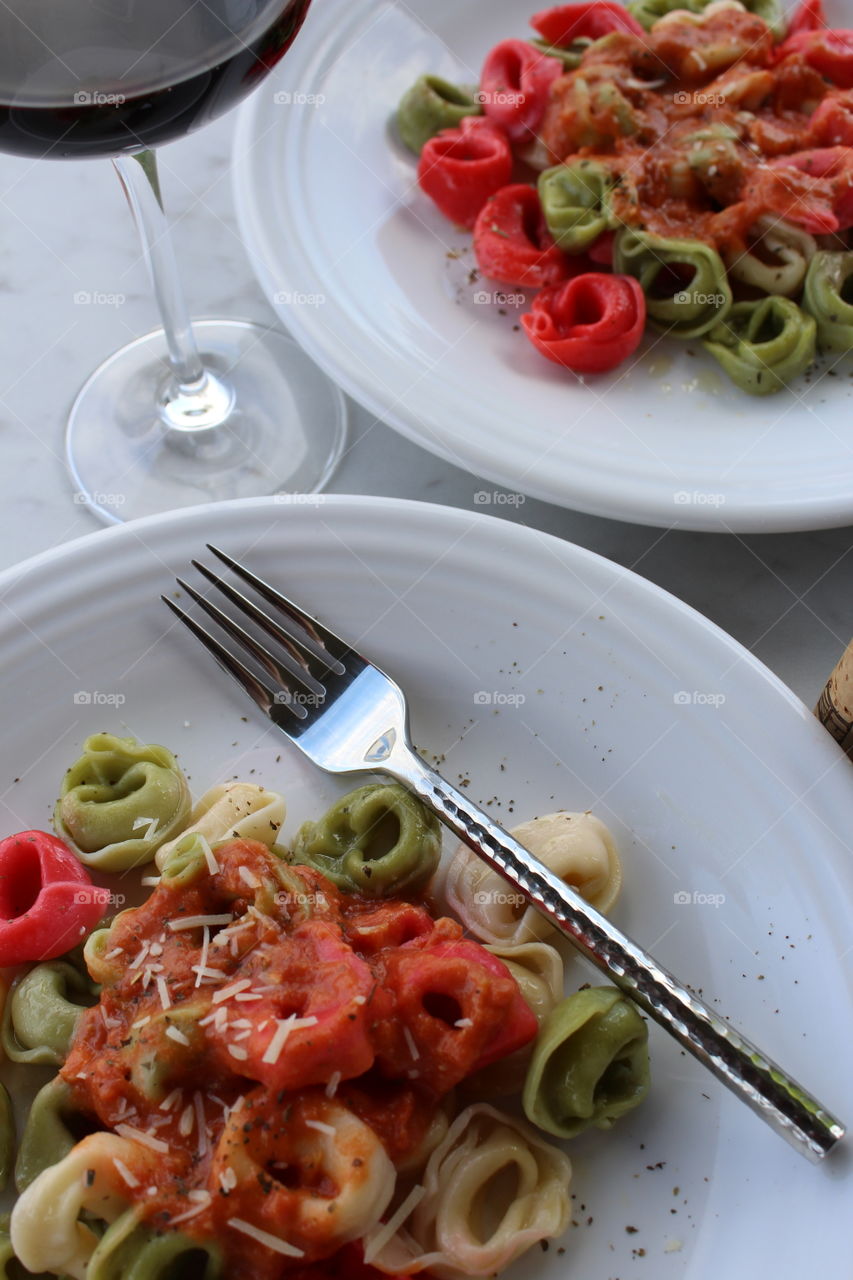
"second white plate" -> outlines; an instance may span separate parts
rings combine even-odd
[[[731,385],[699,343],[684,344],[647,335],[639,358],[626,370],[584,382],[544,361],[514,327],[526,303],[519,292],[471,279],[470,236],[453,228],[416,187],[414,158],[396,141],[389,126],[399,97],[421,72],[432,71],[456,81],[475,82],[485,53],[501,38],[523,34],[539,0],[427,0],[377,4],[375,0],[317,2],[287,59],[241,110],[235,142],[235,190],[241,229],[263,288],[284,323],[330,376],[367,408],[415,442],[462,468],[533,496],[583,511],[646,524],[742,532],[831,527],[853,521],[853,439],[849,428],[853,387],[846,367],[820,372],[781,394],[756,401]]]

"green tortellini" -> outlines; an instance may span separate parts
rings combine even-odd
[[[816,352],[817,326],[814,318],[803,311],[789,298],[770,296],[754,302],[741,302],[732,307],[726,319],[713,329],[703,345],[718,361],[735,384],[750,395],[767,395],[783,389],[812,364]]]
[[[83,754],[66,773],[54,815],[54,825],[58,835],[72,845],[83,863],[101,871],[122,871],[149,862],[159,847],[185,825],[191,809],[189,787],[172,753],[162,746],[142,744],[133,739],[98,733],[85,740]]]
[[[175,841],[161,865],[161,881],[167,881],[171,887],[187,888],[202,876],[208,873],[208,857],[211,851],[209,843],[203,834],[196,832],[190,832]]]
[[[732,306],[732,295],[724,264],[715,249],[703,242],[667,238],[625,227],[616,237],[614,256],[614,272],[635,276],[645,292],[649,319],[659,329],[675,337],[687,339],[703,335],[726,316]]]
[[[586,51],[594,41],[589,37],[580,37],[572,41],[571,45],[564,47],[551,45],[543,39],[535,38],[530,39],[529,43],[547,56],[558,58],[563,64],[565,71],[574,70],[579,66]]]
[[[73,964],[64,960],[41,963],[18,980],[11,990],[3,1011],[0,1041],[6,1054],[12,1061],[35,1064],[59,1065],[64,1061],[83,1009],[95,1003],[98,992],[97,986]]]
[[[838,353],[849,352],[853,347],[853,252],[841,252],[819,251],[813,256],[806,278],[803,303],[804,310],[815,319],[817,327],[817,341],[823,351]]]
[[[713,0],[634,0],[628,6],[629,12],[647,30],[662,17],[676,10],[686,10],[694,14],[701,14]],[[777,0],[740,0],[743,8],[763,19],[778,37],[784,33],[785,24]]]
[[[14,1115],[10,1096],[4,1083],[0,1082],[0,1191],[5,1189],[14,1164],[15,1148],[15,1130]],[[2,1270],[0,1270],[0,1280],[2,1280]]]
[[[567,253],[582,253],[605,231],[618,225],[608,206],[608,194],[615,180],[605,165],[590,159],[583,159],[553,167],[540,174],[538,185],[540,201],[549,232],[557,245]]]
[[[615,987],[596,987],[582,990],[560,1002],[545,1019],[536,1042],[523,1091],[523,1108],[528,1119],[546,1132],[562,1138],[574,1137],[591,1126],[609,1130],[616,1119],[641,1103],[649,1089],[648,1029],[636,1006]]]
[[[476,97],[476,89],[454,85],[435,75],[426,74],[421,76],[402,98],[397,110],[397,127],[401,139],[408,149],[419,155],[427,141],[443,129],[456,127],[465,116],[482,114],[482,106]]]
[[[11,1243],[10,1232],[10,1214],[0,1215],[0,1280],[45,1280],[54,1280],[53,1276],[43,1273],[36,1277],[22,1266],[16,1257]]]
[[[15,1185],[20,1194],[43,1170],[63,1159],[71,1150],[81,1135],[73,1132],[71,1126],[79,1114],[74,1108],[70,1086],[58,1075],[39,1091],[34,1099],[20,1140],[15,1167]]]
[[[140,1223],[137,1209],[128,1209],[108,1227],[87,1264],[85,1280],[220,1280],[225,1273],[221,1250],[215,1241],[193,1239],[177,1231],[167,1231],[159,1235]]]
[[[416,797],[399,784],[380,783],[363,786],[342,797],[317,822],[307,821],[297,832],[290,860],[319,870],[341,889],[374,897],[388,897],[421,887],[431,879],[438,865],[441,845],[440,823]]]

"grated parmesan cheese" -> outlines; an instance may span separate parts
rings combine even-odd
[[[238,993],[244,991],[253,984],[251,979],[245,978],[230,984],[213,995],[212,1000],[214,1004],[227,1000]]]
[[[182,1091],[180,1088],[175,1088],[159,1105],[159,1110],[167,1111],[172,1109],[181,1097]]]
[[[342,1077],[342,1073],[336,1070],[330,1077],[325,1089],[325,1094],[327,1098],[333,1098],[336,1093]]]
[[[322,1121],[310,1120],[304,1122],[306,1127],[328,1135],[334,1137],[336,1133],[335,1127]]]
[[[140,1185],[139,1180],[132,1172],[125,1163],[118,1158],[114,1156],[113,1161],[114,1166],[127,1185],[131,1187],[137,1187]]]
[[[227,1047],[229,1054],[236,1059],[241,1060],[246,1060],[248,1057],[248,1053],[246,1049],[238,1045],[229,1043]]]
[[[364,1262],[368,1264],[377,1256],[405,1222],[427,1192],[423,1185],[417,1185],[411,1191],[389,1220],[364,1238]]]
[[[169,1144],[144,1131],[126,1124],[117,1124],[114,1131],[121,1136],[146,1146],[157,1152],[165,1153],[170,1150]]]
[[[404,1025],[403,1028],[404,1037],[413,1062],[419,1060],[420,1054],[411,1032],[408,1026]]]
[[[229,924],[233,919],[233,915],[229,914],[188,916],[183,918],[169,921],[168,926],[172,931],[208,926],[219,926]]]
[[[249,887],[256,890],[260,885],[259,879],[246,866],[240,866],[239,871],[240,879]]]
[[[156,979],[156,983],[162,1008],[165,1010],[171,1008],[172,1003],[165,980],[162,975],[158,975]]]
[[[256,1227],[242,1219],[235,1217],[227,1220],[228,1226],[276,1252],[289,1257],[299,1258],[304,1257],[304,1251],[278,1237]]]
[[[193,1105],[187,1105],[182,1113],[180,1117],[178,1128],[180,1135],[186,1137],[191,1133],[195,1122],[195,1113]]]
[[[166,1035],[170,1038],[183,1045],[189,1048],[190,1041],[186,1035],[175,1026],[169,1025],[166,1030]]]

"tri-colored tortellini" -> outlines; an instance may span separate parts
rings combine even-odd
[[[721,0],[632,0],[628,7],[629,11],[643,27],[649,30],[656,22],[672,13],[688,12],[694,15],[702,15],[714,4],[714,11],[720,11]],[[738,0],[737,7],[745,9],[763,19],[777,36],[782,34],[784,27],[784,20],[777,0]],[[733,0],[722,0],[724,7],[732,7]]]
[[[113,1133],[99,1132],[85,1137],[59,1158],[54,1150],[50,1162],[21,1192],[11,1215],[11,1241],[15,1255],[28,1270],[35,1273],[48,1272],[78,1280],[90,1280],[89,1266],[102,1239],[92,1223],[112,1224],[135,1205],[130,1190],[131,1183],[156,1185],[158,1154],[139,1143]]]
[[[102,872],[117,872],[144,865],[154,857],[157,849],[185,825],[191,808],[188,784],[172,753],[162,746],[140,743],[132,738],[120,738],[108,733],[97,733],[86,739],[81,757],[71,766],[64,777],[53,820],[57,834],[72,846],[83,864]]]
[[[816,322],[818,343],[822,351],[836,353],[853,351],[853,252],[836,252],[823,250],[814,254],[806,277],[803,308]]]
[[[427,1269],[440,1280],[462,1280],[466,1277],[492,1277],[534,1244],[561,1235],[570,1220],[571,1163],[564,1153],[546,1142],[530,1126],[486,1104],[475,1104],[460,1112],[428,1160],[420,1188],[408,1197],[409,1212],[390,1239],[382,1228],[365,1237],[365,1259],[390,1272],[415,1274]]]
[[[608,1130],[618,1118],[642,1102],[649,1089],[648,1030],[634,1003],[612,986],[583,989],[559,1003],[546,1018],[536,1042],[523,1091],[523,1104],[526,1117],[539,1128],[560,1138],[572,1138],[591,1126]]]
[[[673,239],[624,227],[617,235],[614,250],[614,268],[616,272],[634,276],[640,283],[646,296],[648,316],[655,327],[675,337],[686,339],[702,336],[727,316],[732,304],[732,293],[725,266],[716,250],[701,241]]]
[[[747,252],[731,254],[727,262],[730,275],[741,283],[755,287],[765,294],[791,297],[801,290],[808,268],[817,251],[817,245],[813,236],[794,224],[766,214],[753,227]]]
[[[513,829],[512,834],[529,852],[579,893],[596,909],[606,913],[615,903],[622,884],[622,867],[613,837],[604,823],[592,814],[561,811],[536,818]],[[466,846],[459,846],[448,870],[443,890],[450,908],[477,937],[494,946],[512,945],[554,936],[554,927],[496,872]]]
[[[128,1209],[107,1228],[87,1263],[86,1280],[176,1280],[185,1275],[197,1280],[225,1280],[225,1267],[222,1251],[215,1240],[194,1238],[174,1230],[167,1233],[160,1233],[140,1223],[138,1209]]]
[[[465,116],[482,114],[482,106],[475,87],[453,85],[437,75],[426,74],[419,77],[412,87],[405,93],[398,106],[396,120],[400,138],[408,149],[419,155],[425,143],[443,129],[454,128]]]
[[[609,206],[608,196],[616,178],[599,160],[577,159],[570,163],[554,166],[541,173],[538,180],[538,189],[543,213],[550,233],[556,244],[566,252],[574,254],[581,253],[597,240],[604,231],[614,229],[618,224]]]
[[[773,295],[753,302],[747,301],[735,304],[722,322],[714,327],[703,342],[704,347],[716,358],[730,378],[743,390],[754,395],[767,395],[781,390],[810,366],[815,357],[817,338],[817,321],[788,298]]]
[[[286,805],[282,796],[261,786],[242,782],[231,782],[208,789],[194,806],[186,824],[177,835],[160,846],[155,859],[158,869],[162,869],[180,841],[190,834],[196,833],[204,837],[212,849],[219,841],[230,839],[247,839],[259,841],[272,848],[286,817]]]
[[[305,822],[297,833],[289,858],[294,863],[307,865],[321,872],[343,891],[379,898],[393,896],[424,887],[432,878],[438,865],[441,847],[441,829],[438,820],[417,797],[397,783],[374,783],[356,789],[337,800],[319,820]]]
[[[7,1057],[13,1061],[23,1063],[58,1065],[64,1061],[78,1022],[84,1008],[97,1002],[98,987],[84,970],[67,960],[46,962],[36,966],[17,979],[10,991],[3,1010],[0,1028],[0,1042]]]

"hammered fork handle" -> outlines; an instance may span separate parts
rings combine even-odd
[[[684,988],[655,960],[536,859],[465,796],[433,770],[418,755],[397,750],[385,769],[419,795],[457,836],[539,908],[588,960],[599,968],[794,1147],[815,1162],[825,1155],[844,1134],[844,1127],[796,1082],[701,1000]]]

